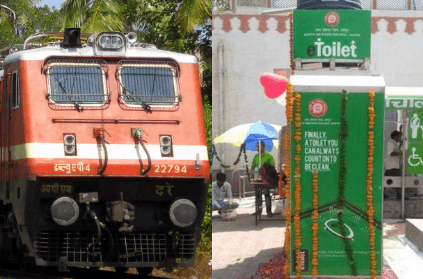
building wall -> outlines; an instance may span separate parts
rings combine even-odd
[[[272,100],[267,99],[259,82],[260,73],[271,72],[276,68],[287,67],[289,61],[287,52],[288,48],[287,26],[288,21],[286,16],[263,16],[235,15],[213,15],[213,130],[213,139],[230,128],[238,125],[260,121],[280,125],[285,125],[284,108]],[[216,148],[220,157],[225,164],[231,164],[236,160],[239,149],[227,144],[217,144]],[[254,152],[248,152],[250,165]],[[239,166],[245,166],[243,155]],[[214,168],[219,168],[219,164],[214,163]],[[278,152],[274,152],[275,158]]]
[[[275,101],[267,99],[259,82],[259,74],[289,67],[289,46],[290,22],[287,15],[269,15],[237,14],[213,14],[213,139],[233,126],[259,121],[263,121],[282,126],[286,124],[284,107],[278,105]],[[372,10],[371,71],[376,74],[384,75],[386,86],[405,87],[423,87],[423,11],[394,11]],[[231,165],[238,155],[238,149],[226,144],[217,144],[216,148],[219,156],[225,164]],[[214,159],[213,170],[221,169],[219,163]],[[250,166],[254,152],[248,152],[248,161]],[[237,167],[245,167],[244,159]],[[277,157],[277,152],[274,148],[273,154]]]

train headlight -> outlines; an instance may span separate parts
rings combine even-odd
[[[98,44],[101,49],[108,50],[118,50],[122,48],[124,39],[120,35],[116,34],[109,34],[105,33],[101,35],[100,35],[98,39]]]
[[[111,46],[112,48],[117,49],[121,47],[122,45],[122,38],[121,38],[117,36],[113,36],[111,39]]]
[[[172,141],[171,136],[165,135],[161,136],[160,137],[160,149],[162,157],[171,157],[173,154]]]
[[[79,213],[79,209],[78,205],[74,199],[67,197],[61,197],[54,201],[54,202],[51,208],[51,214],[53,218],[54,221],[58,224],[62,226],[66,226],[71,225],[78,219]]]
[[[76,155],[76,138],[74,134],[64,134],[64,139],[63,137],[64,143],[64,151],[66,156],[72,156]]]
[[[109,36],[102,36],[99,41],[99,45],[104,49],[106,49],[110,47],[111,37]]]
[[[197,211],[196,207],[192,201],[185,199],[179,199],[172,204],[169,212],[172,223],[179,227],[187,227],[191,225],[195,222],[197,215]]]

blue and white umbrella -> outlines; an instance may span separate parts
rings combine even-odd
[[[245,141],[246,145],[246,149],[252,151],[257,151],[257,143],[260,141],[264,141],[266,145],[266,150],[270,152],[273,148],[273,140],[277,140],[279,137],[279,132],[282,126],[261,122],[257,123],[243,124],[234,127],[230,129],[214,139],[213,143],[228,143],[232,144],[237,147],[241,146]]]

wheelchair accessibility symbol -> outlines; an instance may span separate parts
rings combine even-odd
[[[423,161],[420,155],[418,154],[416,154],[416,147],[413,147],[412,150],[412,154],[408,157],[408,161],[409,165],[415,167],[421,165],[423,165]]]

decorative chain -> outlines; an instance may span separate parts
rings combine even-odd
[[[373,193],[372,195],[373,189],[374,157],[374,130],[375,116],[374,101],[375,95],[374,91],[369,91],[368,94],[369,105],[368,108],[368,140],[367,165],[366,188],[367,192],[366,193],[367,209],[369,232],[370,261],[370,268],[372,279],[376,279],[376,266],[375,237],[374,216]]]

